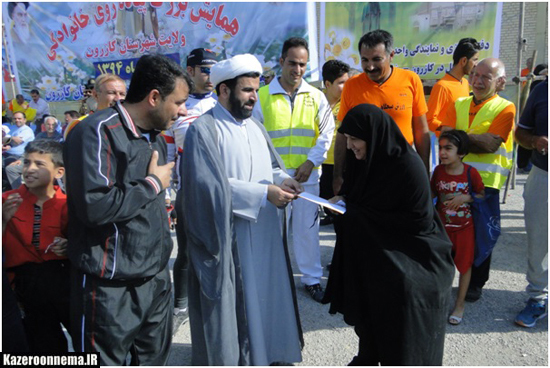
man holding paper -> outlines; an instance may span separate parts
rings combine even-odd
[[[288,251],[282,235],[282,228],[277,209],[288,204],[303,190],[301,185],[284,172],[284,166],[262,125],[251,117],[253,108],[258,99],[257,94],[262,67],[258,60],[250,54],[243,54],[212,65],[210,78],[217,90],[218,104],[200,117],[189,127],[185,140],[185,152],[181,161],[183,208],[176,208],[184,213],[188,239],[189,264],[189,306],[192,347],[192,365],[268,365],[278,362],[300,362],[303,342]]]

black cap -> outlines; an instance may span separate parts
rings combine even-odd
[[[211,50],[202,48],[198,48],[191,51],[187,58],[187,66],[207,65],[216,64],[217,62],[216,58],[216,54]]]
[[[8,13],[9,17],[13,19],[12,16],[14,9],[17,5],[18,4],[23,4],[25,8],[25,10],[28,9],[29,5],[29,2],[9,2],[8,5]]]
[[[94,89],[95,83],[95,78],[90,78],[85,86],[86,89]]]

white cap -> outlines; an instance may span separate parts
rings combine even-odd
[[[240,54],[242,55],[237,55],[229,59],[221,61],[211,67],[210,81],[216,86],[221,82],[232,79],[247,73],[256,72],[262,75],[263,69],[260,63],[256,57],[250,54]]]

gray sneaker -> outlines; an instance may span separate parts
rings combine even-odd
[[[189,315],[188,308],[184,308],[186,309],[181,310],[173,315],[173,335],[175,335],[180,327],[186,323],[189,319]]]

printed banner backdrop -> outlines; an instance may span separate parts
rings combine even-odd
[[[321,3],[321,47],[319,66],[332,59],[338,59],[361,71],[360,57],[357,46],[361,36],[372,30],[383,29],[393,34],[395,55],[392,64],[407,69],[413,70],[423,79],[440,79],[452,66],[452,55],[459,40],[466,37],[476,38],[483,48],[479,59],[492,56],[498,57],[498,46],[500,38],[500,16],[497,16],[499,3],[475,2],[471,3],[461,2],[417,3],[361,2]]]
[[[58,3],[30,2],[27,8],[23,3],[3,3],[3,19],[6,26],[5,38],[7,51],[15,78],[17,90],[27,95],[32,88],[39,88],[47,101],[78,100],[82,98],[83,86],[89,78],[104,73],[113,73],[129,80],[141,54],[158,53],[166,54],[185,65],[186,56],[195,48],[204,47],[217,52],[220,60],[242,53],[253,53],[265,68],[277,69],[283,42],[289,37],[296,36],[307,38],[311,48],[315,48],[317,43],[315,37],[309,39],[307,3],[250,3],[138,2],[94,3],[70,2]],[[6,51],[3,43],[3,69],[7,68]]]

